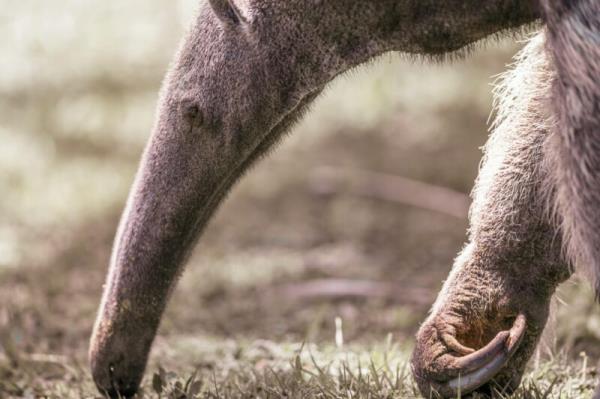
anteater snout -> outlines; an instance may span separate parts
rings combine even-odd
[[[92,376],[95,383],[100,392],[111,398],[129,398],[135,395],[141,383],[145,367],[145,359],[141,361],[134,359],[130,357],[126,358],[124,353],[113,353],[103,354],[97,353],[92,355],[91,360],[91,366]]]

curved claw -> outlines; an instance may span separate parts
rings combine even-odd
[[[466,346],[462,344],[457,340],[455,336],[449,333],[443,333],[441,336],[442,341],[445,343],[448,348],[458,353],[463,355],[467,355],[475,352],[475,349]]]
[[[482,348],[468,355],[457,358],[454,362],[454,367],[460,374],[468,373],[483,368],[494,359],[502,355],[505,347],[505,344],[510,335],[509,331],[503,331],[498,333],[495,338]]]
[[[439,385],[438,388],[441,394],[449,396],[454,396],[471,392],[488,382],[503,368],[516,351],[525,334],[526,326],[526,319],[523,314],[519,314],[515,320],[510,331],[504,331],[499,333],[488,345],[472,354],[457,359],[455,363],[461,370],[461,374],[457,377]]]

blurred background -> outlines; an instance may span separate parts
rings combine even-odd
[[[486,137],[493,78],[502,72],[522,43],[509,40],[485,45],[468,58],[441,65],[390,55],[335,80],[289,137],[238,184],[211,223],[189,263],[164,320],[151,362],[189,373],[212,356],[222,370],[226,352],[234,364],[236,351],[258,348],[271,354],[256,356],[254,364],[293,343],[333,344],[336,330],[344,333],[344,345],[356,345],[359,351],[390,339],[408,354],[418,328],[466,238],[468,195],[475,177]],[[151,130],[159,85],[178,43],[194,16],[197,0],[62,1],[0,0],[0,398],[53,393],[57,397],[94,395],[86,367],[88,339],[98,305],[116,225],[144,145]],[[600,322],[589,287],[574,279],[561,287],[553,321],[539,356],[565,356],[579,361],[583,350],[593,363],[599,354]]]

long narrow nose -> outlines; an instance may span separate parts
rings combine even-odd
[[[192,166],[196,157],[193,144],[186,140],[182,133],[172,134],[158,128],[146,152],[134,186],[117,235],[107,283],[90,350],[93,374],[101,390],[114,389],[122,394],[135,391],[141,379],[149,351],[170,293],[178,275],[186,254],[205,220],[203,211],[218,193],[215,172],[212,165]]]
[[[197,25],[188,35],[165,82],[158,110],[157,122],[142,160],[116,235],[108,278],[90,346],[90,355],[93,377],[100,391],[113,396],[134,394],[140,384],[153,340],[169,297],[189,251],[216,207],[236,178],[245,159],[253,148],[252,133],[239,123],[238,112],[232,108],[239,93],[231,93],[230,87],[257,84],[256,79],[246,84],[247,76],[229,74],[234,62],[224,51],[211,55],[211,51],[228,38],[223,35],[217,19],[204,7]],[[242,59],[245,53],[236,52]],[[240,44],[232,40],[232,47]]]

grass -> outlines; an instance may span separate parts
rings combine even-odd
[[[206,338],[189,337],[172,340],[165,365],[154,362],[137,398],[162,398],[185,399],[199,398],[246,399],[252,398],[295,399],[346,399],[350,398],[367,399],[416,398],[420,396],[410,374],[408,359],[409,350],[392,343],[391,339],[368,348],[362,346],[338,347],[334,345],[318,345],[279,343],[269,341],[237,342]],[[0,393],[5,397],[85,398],[99,397],[84,366],[65,358],[22,358],[19,367],[9,365],[6,359],[0,359]],[[521,388],[510,397],[515,398],[539,399],[546,398],[582,398],[591,397],[596,378],[595,368],[589,366],[585,357],[576,362],[561,357],[542,362],[529,370],[525,376]],[[494,398],[507,398],[499,386]]]

